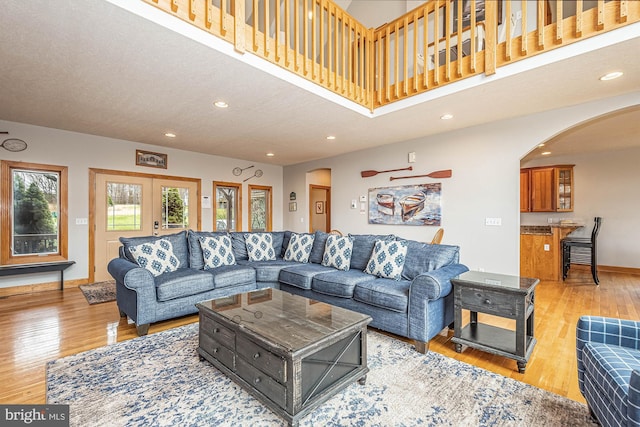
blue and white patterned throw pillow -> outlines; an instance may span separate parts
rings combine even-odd
[[[268,261],[277,259],[273,245],[273,241],[271,233],[248,233],[244,235],[249,259],[251,261]]]
[[[223,235],[222,236],[202,237],[198,238],[203,252],[204,270],[211,269],[226,265],[236,265],[236,260],[232,248],[232,243],[230,237]]]
[[[314,243],[315,235],[311,234],[302,234],[292,233],[287,249],[284,256],[284,260],[289,261],[295,261],[303,263],[308,263],[309,257]]]
[[[374,247],[372,254],[364,271],[366,273],[382,277],[400,281],[405,261],[407,252],[407,244],[406,240],[390,241],[377,240]]]
[[[325,249],[322,261],[322,265],[327,266],[346,271],[349,270],[350,266],[351,257],[353,249],[353,238],[348,236],[340,236],[330,235],[327,239],[325,246]]]
[[[137,264],[151,272],[154,276],[158,276],[164,273],[174,271],[180,266],[180,262],[174,254],[172,245],[170,241],[165,239],[160,239],[155,241],[134,246],[129,247],[130,252]]]

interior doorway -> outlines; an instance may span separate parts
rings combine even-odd
[[[310,184],[309,187],[309,219],[309,232],[322,231],[328,233],[331,229],[331,187],[322,185]]]
[[[185,229],[201,229],[200,210],[200,189],[201,183],[199,179],[175,177],[106,170],[90,169],[90,203],[89,222],[89,282],[102,281],[112,278],[107,271],[107,265],[110,260],[117,257],[120,245],[119,237],[130,237],[171,234]]]

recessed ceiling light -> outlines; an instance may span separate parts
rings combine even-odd
[[[265,154],[267,155],[265,156],[270,157],[274,157],[275,155],[274,153],[270,152]]]
[[[213,104],[217,107],[220,108],[227,108],[228,106],[228,104],[226,102],[222,101],[217,101]]]
[[[546,151],[544,152],[540,153],[543,155],[550,155],[551,153],[550,151]]]
[[[176,136],[176,134],[169,132],[165,133],[164,135],[167,137],[171,138],[175,138]]]
[[[451,114],[445,114],[440,117],[441,120],[448,120],[453,118],[454,116]]]
[[[600,80],[603,81],[607,81],[615,79],[621,77],[623,74],[623,72],[619,71],[614,71],[616,72],[611,72],[604,75],[600,77]]]
[[[336,138],[336,136],[330,135],[325,138],[328,140],[335,140]]]

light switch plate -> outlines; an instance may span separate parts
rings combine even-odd
[[[490,226],[501,226],[501,218],[485,218],[485,225]]]

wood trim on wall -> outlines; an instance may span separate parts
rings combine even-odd
[[[313,232],[313,223],[312,219],[315,212],[315,208],[312,202],[312,193],[314,189],[321,190],[325,190],[327,198],[325,203],[326,225],[326,232],[328,233],[331,229],[331,186],[326,186],[314,184],[309,184],[309,232]]]

